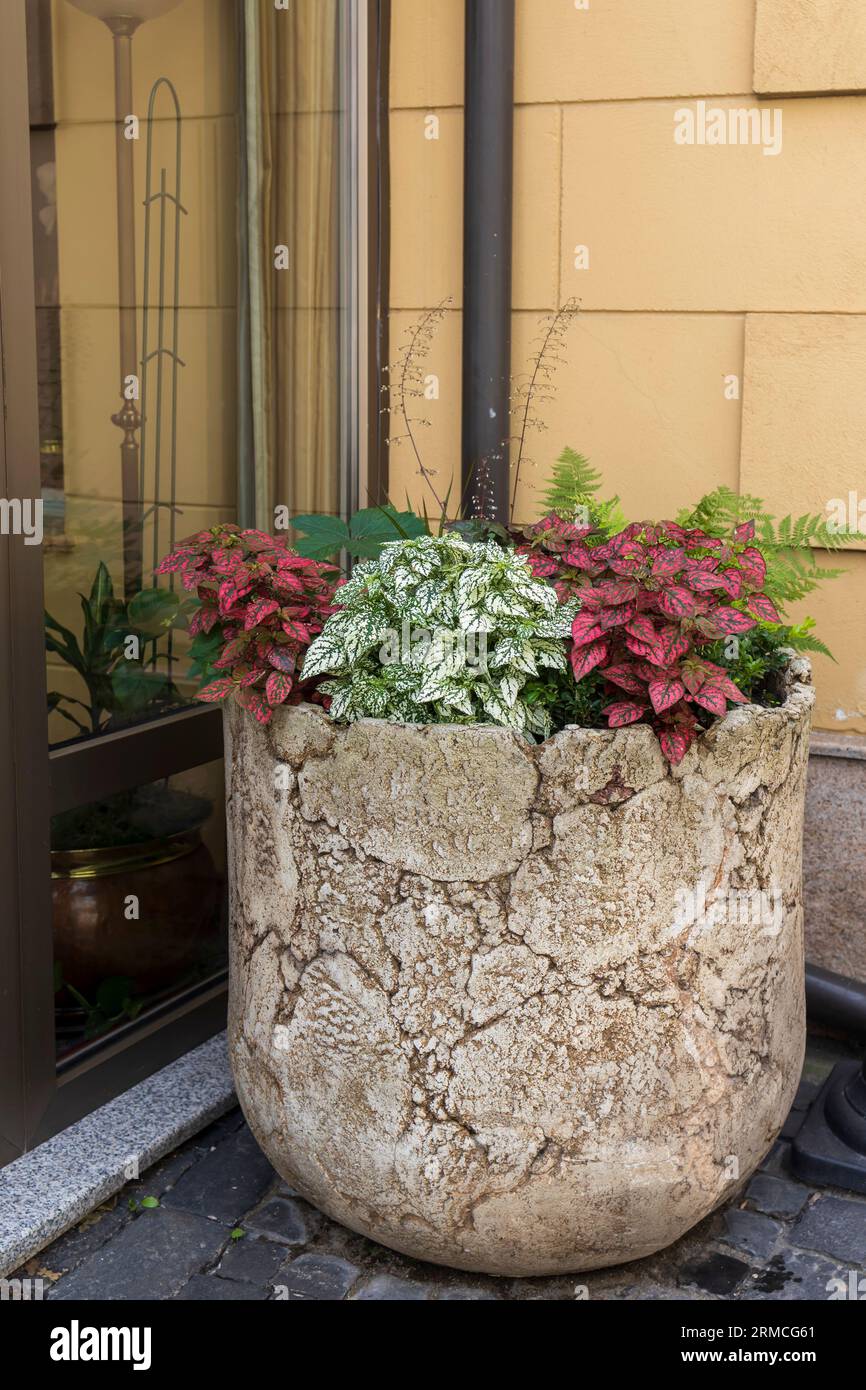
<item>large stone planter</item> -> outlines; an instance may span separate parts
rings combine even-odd
[[[282,710],[264,731],[233,705],[227,715],[232,941],[230,1040],[237,1089],[246,1115],[266,1154],[291,1185],[337,1221],[412,1256],[467,1269],[517,1276],[582,1270],[643,1257],[677,1238],[741,1185],[771,1144],[796,1092],[804,1046],[801,844],[809,717],[812,700],[808,663],[797,659],[789,669],[784,707],[732,711],[671,771],[648,727],[603,732],[570,728],[535,748],[496,727],[410,727],[371,720],[340,728],[311,706]]]

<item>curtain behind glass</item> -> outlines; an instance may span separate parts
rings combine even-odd
[[[276,10],[272,0],[245,0],[247,202],[246,213],[250,338],[251,428],[255,462],[255,509],[257,524],[272,527],[274,506],[287,505],[292,513],[339,510],[339,326],[339,192],[340,110],[338,50],[339,0],[293,0],[288,10]],[[282,246],[289,268],[274,267]]]

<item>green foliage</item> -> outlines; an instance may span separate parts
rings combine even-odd
[[[603,710],[610,700],[610,691],[602,675],[597,671],[592,672],[580,682],[575,681],[572,672],[548,671],[526,683],[523,694],[524,702],[531,707],[541,707],[547,711],[551,722],[551,731],[556,732],[570,725],[591,728],[607,728],[608,722]]]
[[[788,655],[785,649],[792,644],[784,640],[790,630],[785,628],[772,628],[760,626],[737,638],[737,655],[731,659],[726,657],[726,641],[721,641],[706,649],[706,657],[726,669],[731,678],[749,702],[767,705],[779,704],[777,678],[787,663]]]
[[[603,501],[597,495],[601,487],[601,475],[584,456],[566,447],[555,464],[548,489],[543,495],[540,516],[555,513],[567,521],[573,521],[579,513],[587,526],[591,525],[608,536],[623,529],[627,523],[620,510],[618,496]]]
[[[72,985],[55,971],[55,993],[64,988],[85,1014],[84,1038],[89,1039],[98,1037],[122,1021],[136,1019],[145,1001],[133,997],[133,981],[125,976],[110,977],[100,982],[96,991],[95,999],[92,1003]]]
[[[441,537],[424,537],[385,545],[378,560],[362,562],[334,598],[338,607],[308,651],[302,674],[305,680],[326,673],[332,677],[319,688],[331,698],[330,714],[336,719],[381,718],[416,723],[491,723],[546,736],[551,729],[549,714],[540,702],[526,704],[520,695],[528,679],[539,675],[539,668],[566,670],[565,643],[577,605],[559,605],[553,588],[533,577],[523,558],[492,540],[475,545],[450,532]]]
[[[391,504],[363,509],[355,513],[346,524],[341,518],[322,514],[307,514],[292,518],[290,524],[301,534],[295,547],[299,555],[316,560],[325,560],[345,550],[350,557],[374,560],[378,557],[384,544],[393,542],[398,538],[409,538],[428,534],[427,523],[412,511],[398,512]]]
[[[590,464],[588,458],[566,446],[555,464],[548,489],[542,498],[542,514],[553,512],[567,516],[570,511],[598,493],[601,486],[601,474]]]
[[[158,1198],[151,1196],[147,1196],[139,1200],[131,1196],[128,1200],[128,1207],[130,1211],[137,1212],[143,1210],[153,1210],[159,1208],[160,1203]]]
[[[829,529],[828,519],[816,514],[805,514],[797,518],[788,515],[778,521],[766,510],[762,500],[747,494],[739,495],[723,485],[705,495],[691,511],[685,510],[677,516],[681,524],[699,527],[716,536],[724,536],[744,521],[754,520],[756,531],[754,543],[767,561],[767,574],[764,590],[783,614],[788,605],[804,598],[825,580],[839,577],[845,571],[818,563],[816,550],[837,551],[846,544],[864,537]],[[808,639],[812,645],[800,646],[800,650],[827,651],[812,639]]]
[[[825,645],[810,635],[815,621],[807,618],[802,624],[790,626],[762,624],[737,639],[735,656],[729,659],[726,654],[727,640],[722,640],[707,648],[705,654],[708,659],[726,668],[731,679],[751,702],[767,706],[780,704],[780,676],[788,662],[791,649],[807,652],[819,652],[833,659]]]
[[[188,676],[196,682],[200,689],[223,674],[214,664],[222,654],[226,641],[222,625],[218,623],[209,632],[199,631],[191,641],[189,649],[190,663],[188,669]]]
[[[44,621],[46,648],[79,674],[87,687],[88,703],[56,691],[48,692],[48,712],[58,712],[82,734],[105,732],[179,698],[170,677],[154,665],[160,639],[183,620],[183,602],[177,593],[163,588],[153,588],[139,592],[128,603],[116,597],[108,568],[100,561],[88,597],[79,594],[84,622],[80,639],[46,612]],[[127,656],[129,638],[137,639],[139,657]]]
[[[816,623],[813,618],[806,618],[802,623],[776,630],[769,635],[776,636],[788,646],[800,652],[807,653],[820,653],[835,662],[835,658],[829,648],[821,641],[811,635]]]
[[[445,523],[442,533],[446,532],[459,535],[463,540],[472,543],[480,543],[488,541],[497,541],[501,546],[508,548],[513,544],[507,528],[500,524],[481,517],[474,517]]]
[[[788,606],[806,597],[825,581],[841,576],[845,570],[819,561],[820,550],[836,553],[846,545],[866,537],[832,528],[828,518],[808,513],[796,518],[788,514],[777,522],[760,498],[721,486],[704,495],[693,508],[680,510],[676,519],[681,526],[702,530],[715,537],[729,537],[737,526],[750,520],[756,524],[754,544],[764,557],[768,569],[763,589],[784,617]],[[617,496],[604,501],[597,497],[602,485],[601,474],[581,455],[566,447],[555,466],[549,490],[544,497],[544,511],[556,511],[567,518],[578,508],[587,508],[586,520],[611,534],[625,527]],[[827,646],[813,635],[814,621],[808,618],[803,624],[777,628],[763,627],[765,645],[786,646],[807,653],[819,653],[833,658]]]

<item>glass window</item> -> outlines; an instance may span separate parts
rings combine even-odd
[[[172,996],[198,987],[224,970],[226,963],[225,856],[223,764],[213,763],[152,784],[131,788],[52,817],[51,852],[55,1015],[58,1058],[67,1060],[118,1028],[142,1019]]]
[[[355,0],[297,0],[280,9],[270,0],[26,0],[48,737],[53,759],[64,758],[64,796],[50,823],[57,1053],[64,1065],[221,972],[225,964],[223,812],[220,765],[211,763],[145,786],[130,743],[105,744],[107,738],[159,735],[160,722],[193,706],[198,673],[189,658],[184,592],[153,569],[177,539],[228,520],[270,529],[296,511],[338,510],[357,489],[358,423],[347,409],[364,334],[356,310],[358,150]],[[105,747],[111,750],[107,792]]]
[[[237,231],[239,77],[235,5],[228,0],[37,0],[28,10],[34,251],[35,255],[49,726],[51,744],[110,732],[181,705],[192,692],[184,661],[183,617],[167,583],[161,595],[152,590],[154,565],[177,537],[237,516],[238,308],[239,257]]]
[[[52,746],[113,731],[179,708],[191,698],[182,604],[170,578],[155,592],[154,567],[177,538],[228,519],[273,528],[276,511],[339,510],[352,443],[341,429],[345,329],[346,137],[351,117],[343,99],[345,23],[340,0],[295,0],[287,10],[258,0],[29,0],[28,31],[47,665]]]

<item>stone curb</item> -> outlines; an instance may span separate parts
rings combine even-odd
[[[177,1060],[0,1170],[0,1276],[6,1275],[78,1221],[170,1151],[237,1103],[227,1057],[225,1033],[221,1033]]]

